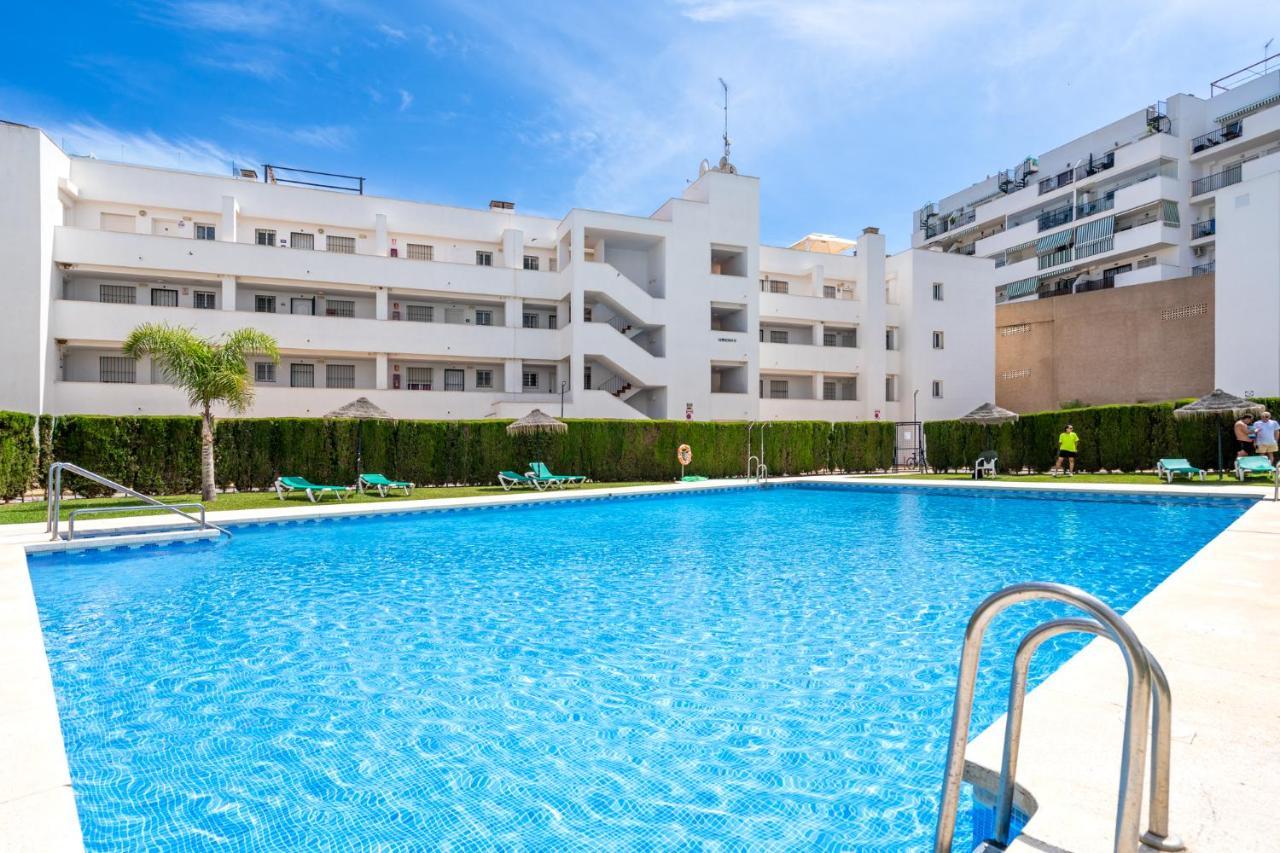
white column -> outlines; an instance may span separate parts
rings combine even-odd
[[[857,280],[864,306],[863,322],[859,331],[859,345],[863,351],[863,368],[860,378],[860,394],[873,412],[880,408],[882,419],[888,419],[885,397],[886,352],[885,345],[886,312],[885,307],[885,241],[877,228],[866,228],[858,240],[858,253],[856,257]]]
[[[375,218],[375,241],[374,251],[377,256],[389,256],[389,242],[387,222],[387,218],[385,214],[377,214]]]
[[[505,327],[518,328],[522,327],[522,300],[517,298],[506,298],[504,301]]]
[[[811,268],[810,275],[812,291],[813,296],[821,297],[823,294],[823,289],[825,281],[825,267],[821,264],[816,264]]]
[[[520,393],[522,389],[522,360],[518,359],[506,359],[504,362],[504,391],[507,393]]]
[[[375,317],[379,320],[387,320],[389,316],[388,309],[388,292],[384,287],[378,287],[375,293]]]
[[[816,400],[823,400],[823,388],[825,380],[825,373],[819,372],[814,374],[813,379],[813,398]]]
[[[384,390],[388,388],[389,380],[388,353],[376,353],[375,378],[375,389]]]
[[[237,279],[233,276],[221,276],[221,303],[222,310],[228,311],[232,311],[236,310],[237,295]]]
[[[825,325],[821,322],[815,322],[812,327],[812,335],[813,337],[812,344],[816,346],[823,346],[824,340]]]
[[[516,269],[523,269],[523,230],[508,228],[503,231],[501,242],[504,264],[507,268]]]
[[[218,239],[222,241],[236,242],[238,238],[238,218],[239,208],[237,199],[233,196],[222,196],[222,205],[221,221],[219,226]]]

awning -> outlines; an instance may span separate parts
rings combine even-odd
[[[1162,214],[1163,220],[1166,225],[1179,226],[1180,222],[1178,203],[1172,200],[1162,200]]]
[[[1280,93],[1276,93],[1218,117],[1214,120],[1219,124],[1228,123],[1251,114],[1276,103],[1280,103]]]
[[[1033,239],[1008,248],[1005,251],[1006,256],[1020,252],[1035,245],[1038,241]]]
[[[1114,248],[1114,238],[1111,234],[1100,239],[1081,244],[1077,244],[1075,248],[1075,258],[1077,260],[1105,252],[1110,251]]]
[[[1080,244],[1096,241],[1114,234],[1115,216],[1110,216],[1078,226],[1075,230],[1075,243]]]
[[[1039,275],[1010,283],[1004,286],[1004,294],[1006,298],[1015,298],[1036,292],[1040,280]]]
[[[1046,254],[1071,243],[1074,229],[1068,228],[1069,229],[1039,238],[1035,243],[1037,254],[1041,255]]]

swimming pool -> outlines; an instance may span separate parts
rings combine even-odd
[[[1052,580],[1084,587],[1123,612],[1245,510],[1247,500],[1057,499],[1042,494],[805,485],[237,528],[233,542],[33,556],[30,563],[85,840],[90,850],[325,849],[667,847],[730,846],[919,849],[931,839],[963,624],[974,605],[996,588],[1021,580]],[[973,731],[1002,713],[1008,653],[1022,632],[1054,606],[1032,605],[1001,616],[990,630]],[[1038,682],[1083,643],[1067,638],[1047,645],[1032,672]]]

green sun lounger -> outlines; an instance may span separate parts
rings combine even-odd
[[[407,497],[415,486],[412,482],[390,480],[381,474],[373,473],[361,473],[357,481],[357,488],[363,493],[366,488],[375,489],[381,497],[385,497],[393,489],[402,489]]]
[[[544,488],[544,484],[539,482],[538,480],[527,475],[507,470],[503,470],[498,473],[498,480],[504,491],[509,491],[516,486],[525,486],[534,488],[540,491]]]
[[[1237,458],[1235,466],[1235,474],[1240,481],[1244,480],[1246,476],[1257,475],[1276,476],[1276,467],[1264,456],[1256,455]]]
[[[1156,465],[1157,475],[1163,477],[1171,484],[1176,474],[1185,474],[1189,480],[1198,476],[1202,482],[1205,478],[1205,471],[1191,464],[1184,458],[1161,458]]]
[[[553,474],[545,464],[541,462],[531,462],[530,465],[532,475],[535,479],[560,485],[575,484],[586,483],[587,477],[580,475],[561,475]]]
[[[287,493],[298,491],[305,492],[311,502],[315,502],[326,493],[332,493],[337,499],[343,499],[355,489],[350,486],[318,485],[310,482],[302,477],[278,477],[273,485],[279,497],[282,501]]]

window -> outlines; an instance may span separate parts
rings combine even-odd
[[[273,229],[255,229],[255,244],[263,246],[276,246],[276,231]]]
[[[314,366],[311,364],[304,364],[296,363],[290,365],[290,383],[291,387],[314,387]]]
[[[347,236],[339,236],[329,235],[326,239],[326,251],[336,253],[355,254],[355,238]]]
[[[583,318],[584,322],[592,322],[593,316],[593,311],[592,306],[586,305],[588,306],[584,306],[583,313]]]
[[[446,307],[445,310],[444,322],[454,324],[463,324],[465,319],[465,310],[461,307]]]
[[[898,350],[898,329],[895,327],[886,327],[885,337],[886,343],[885,342],[886,350],[893,351]]]
[[[789,293],[789,283],[786,281],[774,280],[766,278],[760,281],[762,292],[781,294],[785,294]]]
[[[934,301],[943,301],[943,295],[944,285],[940,282],[934,282],[932,285],[932,297]]]
[[[857,345],[857,333],[856,329],[825,329],[823,335],[823,345],[830,347],[855,348]]]
[[[461,369],[444,369],[444,390],[460,392],[465,390],[465,372]]]
[[[524,312],[522,318],[522,322],[523,328],[535,329],[539,327],[538,315],[535,313]]]
[[[194,291],[193,300],[195,309],[216,309],[216,292],[206,291]]]
[[[537,372],[525,371],[522,377],[522,387],[525,389],[537,389],[539,386],[539,377]]]
[[[493,371],[490,369],[477,369],[475,375],[475,387],[478,389],[489,389],[493,388]]]
[[[897,379],[896,375],[887,375],[885,381],[885,396],[886,402],[894,402],[898,400],[898,396]]]
[[[785,344],[789,343],[789,334],[787,330],[780,330],[774,329],[769,331],[769,342],[777,344]]]
[[[275,313],[276,309],[276,304],[275,297],[270,295],[260,295],[255,295],[255,312],[262,313]]]
[[[823,285],[823,298],[833,299],[837,298],[837,288],[833,285]]]
[[[944,333],[941,331],[933,331],[932,335],[933,349],[938,350],[944,349]]]
[[[104,285],[99,285],[100,302],[104,303],[125,304],[136,304],[136,288],[132,285]]]
[[[301,232],[291,232],[290,237],[290,247],[297,249],[304,249],[309,250],[314,249],[314,235],[309,233]]]
[[[429,261],[433,260],[434,251],[432,245],[409,243],[406,246],[406,255],[407,259]]]
[[[294,297],[290,299],[290,313],[296,315],[304,315],[313,316],[315,313],[315,299],[312,297]]]
[[[485,266],[492,266],[492,252],[477,250],[475,254],[476,261],[476,265]]]
[[[100,381],[104,383],[136,383],[136,362],[130,358],[118,356],[103,356],[99,358],[100,374]]]
[[[539,263],[540,259],[537,256],[523,255],[523,269],[526,270],[535,271],[539,270]]]
[[[255,382],[260,383],[272,383],[276,382],[276,364],[269,362],[257,362],[255,365]]]
[[[427,367],[409,367],[407,370],[407,386],[408,390],[423,390],[428,391],[432,390],[433,376],[433,368]]]
[[[354,388],[355,374],[355,366],[351,364],[327,364],[326,369],[326,388]]]
[[[492,326],[492,310],[478,309],[475,312],[475,325],[480,326]]]
[[[558,320],[556,313],[553,312],[548,314],[547,319],[547,329],[556,329]]]
[[[823,387],[823,400],[831,400],[851,401],[857,399],[856,388],[856,377],[829,380],[824,380]]]
[[[939,399],[943,398],[943,382],[940,380],[932,380],[932,397],[935,399]]]
[[[340,317],[354,317],[354,300],[326,299],[326,315]]]
[[[178,304],[178,290],[159,288],[152,288],[150,292],[151,305],[161,307],[176,307]]]
[[[592,387],[592,366],[588,364],[589,365],[584,365],[584,374],[583,378],[584,382],[584,389],[589,391]]]
[[[195,238],[201,240],[207,240],[212,241],[216,239],[216,233],[215,226],[211,224],[205,224],[197,223],[195,226]]]
[[[134,233],[136,229],[134,216],[108,213],[102,213],[100,216],[100,230],[125,233]]]
[[[406,306],[406,316],[409,321],[422,322],[433,322],[434,318],[434,310],[433,306],[427,306],[410,304]]]
[[[837,396],[836,384],[834,381],[826,380],[823,383],[823,400],[834,400],[838,399]]]
[[[775,380],[769,381],[770,391],[770,399],[787,399],[789,394],[789,380]]]

